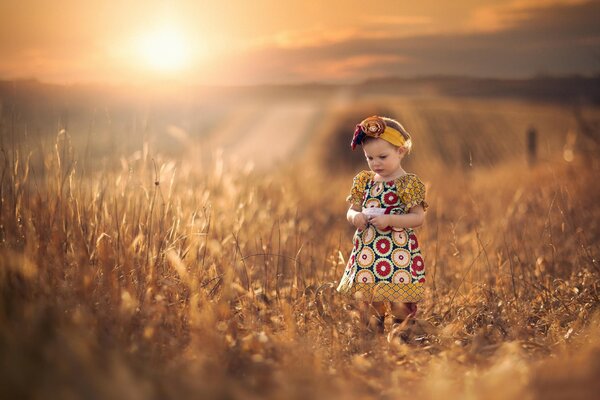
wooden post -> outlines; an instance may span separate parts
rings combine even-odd
[[[470,144],[465,141],[461,144],[461,163],[464,170],[470,170],[473,166],[472,148],[471,148]]]
[[[68,109],[64,108],[61,112],[59,123],[59,130],[63,129],[66,131],[70,130],[69,129],[69,114]]]
[[[529,166],[533,166],[537,160],[537,132],[534,127],[530,127],[527,133],[527,154],[528,162]]]

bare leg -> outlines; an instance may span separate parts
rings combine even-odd
[[[363,322],[367,329],[373,332],[383,333],[384,329],[385,307],[385,302],[363,302],[362,305],[362,313],[361,313]]]
[[[412,318],[416,315],[417,309],[417,303],[413,303],[391,302],[391,312],[393,320],[393,323],[401,323],[406,320]]]

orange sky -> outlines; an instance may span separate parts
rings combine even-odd
[[[114,83],[151,81],[164,79],[207,84],[243,84],[318,81],[352,81],[383,75],[411,76],[425,74],[449,74],[512,77],[530,76],[539,73],[595,73],[599,72],[600,24],[600,1],[572,0],[527,0],[505,1],[456,0],[452,2],[422,0],[418,2],[397,0],[364,2],[344,0],[312,1],[253,0],[195,1],[134,1],[112,2],[96,0],[15,1],[5,0],[0,3],[0,79],[33,78],[55,83],[100,82]]]

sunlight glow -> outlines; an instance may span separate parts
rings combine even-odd
[[[149,68],[161,72],[175,72],[183,69],[188,66],[190,59],[190,50],[189,45],[184,35],[176,29],[169,27],[163,27],[140,36],[137,47],[142,63]]]

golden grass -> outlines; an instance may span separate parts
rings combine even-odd
[[[43,162],[32,168],[26,153],[16,150],[2,152],[0,227],[0,386],[6,398],[333,398],[483,398],[487,399],[584,398],[598,392],[600,341],[598,239],[600,232],[598,171],[579,161],[544,163],[527,171],[514,162],[465,174],[450,168],[441,175],[425,176],[431,208],[418,236],[428,264],[428,291],[415,324],[400,330],[387,325],[388,336],[374,337],[360,329],[354,305],[333,292],[331,283],[339,279],[352,234],[343,217],[350,176],[330,177],[291,165],[268,175],[215,159],[202,169],[193,159],[115,159],[109,166],[82,174],[66,133],[61,134],[53,151],[42,152]]]

